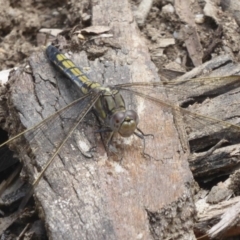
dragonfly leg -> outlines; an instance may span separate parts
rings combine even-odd
[[[150,136],[154,138],[154,135],[152,134],[145,134],[141,129],[137,128],[137,132],[138,130],[142,136],[145,137],[149,137]]]
[[[146,158],[151,159],[152,157],[152,156],[145,152],[145,144],[146,146],[145,141],[145,137],[146,137],[150,136],[154,138],[154,135],[152,134],[147,134],[143,133],[143,131],[141,129],[137,128],[137,130],[138,132],[135,131],[134,134],[138,137],[142,139],[143,143],[143,149],[142,154],[144,158]]]
[[[114,132],[109,130],[110,129],[103,129],[103,128],[98,131],[95,131],[95,135],[96,133],[100,133],[101,139],[102,142],[105,150],[108,156],[111,156],[109,155],[113,154],[117,157],[119,162],[121,162],[123,158],[124,157],[120,154],[118,154],[116,148],[113,146],[111,146],[111,143],[114,136]]]

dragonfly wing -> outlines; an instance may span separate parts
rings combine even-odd
[[[138,82],[122,84],[115,85],[116,88],[120,89],[125,88],[145,92],[147,91],[151,93],[156,95],[160,92],[165,92],[169,99],[174,99],[174,101],[178,101],[180,103],[184,101],[185,103],[189,98],[192,102],[194,98],[198,100],[203,99],[209,97],[214,97],[222,94],[228,91],[230,91],[240,86],[240,76],[236,75],[235,76],[217,77],[209,77],[192,79],[180,80],[164,82],[148,82],[150,83],[142,82]]]
[[[171,98],[160,98],[158,94],[158,87],[151,90],[151,87],[147,86],[146,88],[143,86],[139,88],[136,86],[140,83],[134,83],[133,86],[125,89],[145,99],[150,101],[166,111],[178,112],[177,113],[178,120],[183,120],[192,154],[189,157],[190,165],[195,177],[201,178],[204,181],[209,181],[215,176],[227,175],[235,170],[235,169],[239,164],[239,159],[238,154],[240,147],[239,143],[240,141],[239,137],[240,133],[239,106],[238,102],[239,96],[239,87],[209,99],[205,97],[200,101],[190,105],[186,108],[179,107],[177,99],[173,97]],[[224,81],[235,79],[234,81],[238,81],[238,76],[232,76],[232,77],[223,78]],[[240,82],[235,82],[232,86],[238,86]],[[164,89],[162,84],[160,89]],[[175,118],[175,123],[177,122]]]
[[[28,121],[28,114],[34,114],[41,117],[41,115],[36,108],[30,109],[34,105],[34,101],[27,97],[31,94],[23,93],[14,95],[12,93],[10,101],[14,102],[18,106],[16,110],[20,112],[21,119],[22,123],[26,122],[31,125],[23,132],[7,142],[7,143],[11,148],[16,150],[19,154],[20,158],[31,161],[35,158],[36,167],[40,169],[46,164],[47,160],[51,157],[68,135],[72,128],[76,126],[91,109],[99,95],[92,92],[84,96],[79,98],[56,112],[52,109],[52,115],[36,124]],[[16,72],[15,74],[19,77],[18,87],[22,79],[29,80]],[[25,105],[24,102],[19,105],[20,100],[26,100],[29,104]],[[31,90],[31,82],[28,82],[27,86]],[[14,85],[13,83],[11,91],[14,91]],[[31,119],[36,119],[33,115]],[[5,146],[1,145],[2,150]],[[51,105],[49,109],[54,108]],[[45,115],[47,112],[42,111]],[[49,101],[51,103],[51,96]],[[55,110],[58,106],[55,106]]]
[[[224,116],[222,110],[223,104],[225,104],[225,109],[229,108],[228,107],[229,101],[232,96],[231,102],[236,101],[236,96],[234,96],[233,92],[229,92],[227,97],[222,95],[218,96],[211,100],[211,105],[209,100],[204,101],[205,105],[200,104],[196,104],[187,108],[188,109],[179,107],[177,99],[173,97],[169,99],[170,98],[163,99],[158,97],[158,85],[162,90],[165,85],[159,84],[153,85],[152,83],[148,84],[135,83],[127,85],[129,87],[123,88],[122,86],[121,90],[125,90],[133,93],[138,95],[147,100],[149,100],[163,108],[164,108],[180,112],[184,119],[187,127],[189,139],[192,143],[191,147],[193,151],[199,151],[203,149],[208,148],[215,144],[222,139],[225,138],[233,143],[238,143],[240,129],[238,125],[239,121],[235,116],[237,113],[238,107],[237,103],[231,111],[225,111]],[[238,79],[238,75],[237,77],[232,77],[236,79],[234,80]],[[197,106],[201,106],[197,110]],[[198,82],[201,80],[197,80]],[[191,85],[189,88],[191,89]]]

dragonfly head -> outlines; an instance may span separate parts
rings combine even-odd
[[[111,118],[110,122],[110,126],[113,131],[117,132],[123,137],[128,137],[132,135],[137,127],[137,126],[139,122],[139,118],[136,112],[132,110],[128,110],[126,111],[122,111],[114,113]]]

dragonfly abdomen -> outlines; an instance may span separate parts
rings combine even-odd
[[[76,65],[69,59],[63,54],[59,52],[59,50],[55,47],[51,45],[49,45],[46,50],[46,54],[47,54],[49,60],[54,63],[57,68],[58,68],[69,78],[78,86],[83,94],[87,94],[91,89],[102,87],[99,83],[91,81],[87,76],[82,70],[80,67],[76,67]]]

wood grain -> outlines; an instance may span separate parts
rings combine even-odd
[[[138,111],[140,119],[140,128],[146,133],[154,133],[154,139],[146,139],[146,150],[153,158],[148,160],[141,155],[142,141],[134,136],[129,139],[117,138],[113,145],[121,155],[121,161],[115,155],[108,157],[98,137],[89,126],[91,122],[91,116],[86,117],[87,125],[81,125],[79,129],[90,143],[97,146],[94,158],[86,159],[76,147],[76,144],[72,138],[63,148],[35,190],[35,196],[41,216],[45,219],[45,223],[50,239],[181,239],[189,239],[193,237],[193,220],[194,208],[190,189],[193,179],[187,163],[188,151],[182,149],[182,145],[175,127],[173,116],[170,110],[143,99],[135,97],[126,97],[126,107],[134,108]],[[116,48],[111,47],[103,57],[89,62],[84,52],[76,53],[72,56],[73,61],[84,67],[90,67],[90,75],[95,82],[97,80],[106,84],[115,84],[124,82],[145,81],[159,81],[157,71],[150,58],[147,47],[140,34],[132,15],[128,1],[102,1],[92,1],[92,25],[99,25],[110,26]],[[30,62],[33,75],[18,72],[12,75],[8,94],[9,102],[12,111],[11,115],[20,118],[22,126],[29,128],[72,101],[78,95],[70,83],[50,65],[42,52],[32,55]],[[40,149],[33,152],[34,144],[30,141],[31,155],[23,145],[16,146],[32,180],[36,177],[36,169],[41,169],[49,157],[47,142],[42,141]],[[100,39],[94,43],[99,44],[108,40]],[[164,99],[164,92],[159,92]]]

